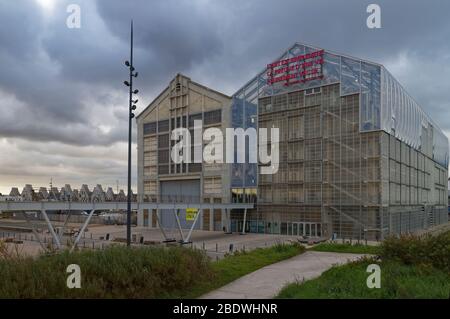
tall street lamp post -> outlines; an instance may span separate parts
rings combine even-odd
[[[124,81],[124,84],[129,87],[129,118],[128,147],[128,182],[127,205],[127,246],[131,246],[131,181],[131,149],[132,127],[132,120],[135,116],[133,112],[136,108],[136,104],[138,100],[133,100],[133,95],[138,93],[137,89],[133,91],[133,77],[138,77],[138,72],[135,72],[135,68],[133,66],[133,21],[131,21],[131,29],[130,52],[130,61],[125,61],[125,65],[129,68],[129,81]]]

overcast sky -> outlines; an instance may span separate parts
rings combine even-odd
[[[196,1],[102,0],[0,0],[0,192],[7,193],[13,185],[21,189],[26,182],[36,186],[48,186],[50,179],[59,187],[67,183],[78,189],[81,184],[115,186],[118,179],[121,189],[126,184],[127,90],[122,83],[127,77],[127,70],[123,64],[129,53],[129,22],[132,17],[135,22],[135,65],[139,73],[135,86],[140,90],[138,111],[142,110],[168,83],[177,72],[188,75],[194,80],[230,95],[295,42],[303,42],[384,64],[449,136],[450,126],[450,1],[311,0],[279,1],[247,0]],[[368,29],[366,25],[366,6],[374,2],[381,6],[381,29]],[[74,3],[81,7],[81,29],[70,29],[66,26],[67,6]]]

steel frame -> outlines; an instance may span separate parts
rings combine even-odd
[[[35,225],[29,218],[25,211],[40,211],[43,216],[54,241],[59,249],[63,248],[61,242],[62,237],[57,234],[54,227],[47,214],[47,210],[57,210],[68,211],[68,215],[62,227],[63,232],[70,218],[72,210],[91,210],[86,220],[83,224],[75,240],[70,249],[71,253],[76,248],[86,228],[90,222],[95,211],[98,210],[125,210],[127,202],[94,202],[90,203],[68,202],[23,201],[21,202],[0,202],[0,211],[21,211],[24,216],[26,221],[31,226],[32,231],[42,248],[47,251],[48,250],[43,243],[36,229]],[[246,215],[247,209],[255,207],[253,203],[191,203],[187,204],[179,203],[158,203],[132,202],[132,210],[155,209],[172,209],[175,215],[177,226],[181,236],[181,244],[189,243],[196,224],[203,209],[225,209],[229,225],[230,220],[227,214],[229,209],[245,209],[244,220]],[[190,207],[198,208],[198,212],[188,232],[187,236],[184,235],[178,215],[179,211]],[[166,241],[172,241],[168,237],[162,225],[158,214],[156,214],[158,225]],[[245,233],[245,224],[243,230]]]

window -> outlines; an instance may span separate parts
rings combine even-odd
[[[169,161],[169,150],[159,150],[158,153],[158,163],[163,164],[168,163]]]
[[[306,89],[305,91],[305,95],[308,95],[321,93],[321,87],[317,87],[315,88]]]
[[[153,134],[157,133],[156,132],[157,123],[156,122],[153,122],[149,123],[144,123],[143,129],[144,133],[144,135]]]
[[[209,125],[213,124],[220,123],[222,119],[221,118],[222,110],[220,109],[218,110],[217,110],[206,112],[204,114],[204,125]]]
[[[158,173],[161,174],[168,174],[169,172],[169,166],[167,165],[159,165],[158,169]]]
[[[165,132],[169,131],[169,120],[163,120],[158,122],[158,131],[161,132]]]
[[[193,127],[194,125],[194,121],[196,120],[200,120],[201,122],[202,118],[202,113],[196,113],[198,114],[193,114],[189,116],[189,127]]]
[[[271,97],[266,97],[264,98],[260,98],[258,103],[259,105],[259,112],[262,113],[267,112],[271,112],[272,108],[271,99]]]
[[[177,128],[183,127],[186,128],[187,120],[187,116],[182,116],[174,118],[171,119],[172,123],[172,129]]]
[[[190,163],[189,166],[189,172],[201,172],[202,168],[202,164],[200,163]]]
[[[274,111],[278,111],[283,110],[287,108],[287,95],[285,94],[281,94],[283,95],[279,95],[273,96],[273,109]]]
[[[169,146],[169,135],[167,134],[163,134],[165,135],[159,135],[158,138],[158,148],[168,148]]]

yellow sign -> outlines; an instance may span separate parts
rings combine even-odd
[[[198,209],[194,208],[187,208],[186,211],[186,221],[194,221],[197,213],[198,213]]]

